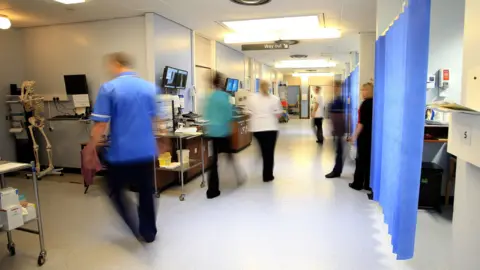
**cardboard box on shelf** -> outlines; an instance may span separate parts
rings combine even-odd
[[[9,231],[13,230],[20,227],[24,225],[23,217],[22,212],[22,207],[19,205],[15,206],[13,206],[9,208],[0,210],[0,222],[3,226],[3,229]]]
[[[19,205],[19,201],[18,190],[10,187],[8,188],[0,189],[0,209],[7,209],[13,206],[15,206]]]
[[[27,210],[27,214],[25,215],[24,213],[23,217],[24,223],[26,223],[35,219],[36,217],[37,219],[36,205],[31,203],[28,203],[27,207],[23,207]]]

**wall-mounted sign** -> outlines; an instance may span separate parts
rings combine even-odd
[[[242,45],[242,51],[261,50],[276,50],[289,49],[290,44],[281,44],[273,43],[270,43],[266,44],[252,44]]]

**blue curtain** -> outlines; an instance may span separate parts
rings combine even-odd
[[[350,126],[351,134],[355,130],[358,120],[359,97],[359,84],[360,86],[359,77],[359,67],[357,66],[353,72],[351,73],[350,90],[351,88],[350,105],[351,121]]]
[[[399,260],[410,259],[414,254],[414,249],[423,146],[424,120],[424,113],[426,101],[426,86],[425,79],[427,75],[431,0],[410,0],[404,11],[389,29],[384,37],[378,39],[376,45],[376,57],[374,105],[374,131],[372,149],[372,167],[371,182],[375,197],[382,207],[392,240],[393,250]]]
[[[351,134],[355,129],[356,125],[358,121],[359,96],[359,67],[356,67],[352,73],[346,78],[343,84],[343,95],[347,104],[346,109],[346,120],[348,124],[348,133]]]

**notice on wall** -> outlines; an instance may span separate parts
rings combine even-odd
[[[308,99],[308,94],[302,94],[302,101],[307,101]]]

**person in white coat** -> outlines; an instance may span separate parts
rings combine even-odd
[[[277,96],[270,94],[269,88],[270,84],[266,81],[262,81],[260,85],[260,92],[255,94],[248,98],[247,103],[247,111],[250,115],[250,130],[257,141],[258,142],[263,160],[263,182],[269,182],[274,180],[274,162],[275,150],[279,127],[279,119],[283,111],[280,100]]]
[[[313,98],[313,102],[311,110],[311,114],[313,118],[313,127],[316,134],[317,141],[316,142],[322,145],[324,140],[323,131],[324,107],[324,103],[323,98],[321,94],[321,87],[316,85],[315,90],[314,89],[315,94]]]

